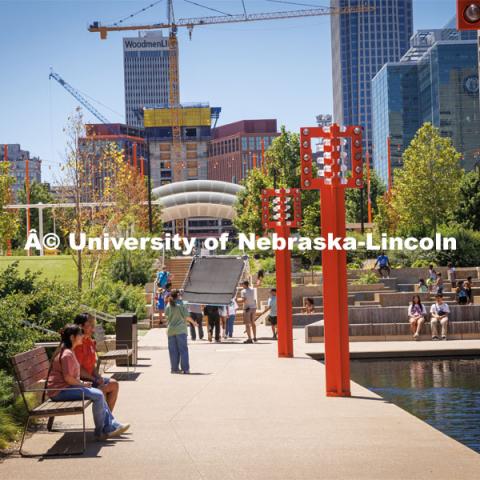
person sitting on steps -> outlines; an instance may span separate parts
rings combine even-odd
[[[432,340],[439,340],[439,335],[438,330],[439,324],[441,327],[441,336],[442,340],[447,340],[448,326],[448,322],[449,320],[448,315],[450,312],[448,304],[445,303],[443,299],[443,295],[437,293],[435,297],[436,301],[431,307],[430,311],[431,317],[430,323],[431,323],[432,336]]]
[[[419,295],[413,295],[412,302],[409,306],[408,310],[408,314],[411,331],[415,340],[418,340],[419,338],[422,327],[425,321],[425,318],[427,313],[424,305],[422,305],[421,300]]]

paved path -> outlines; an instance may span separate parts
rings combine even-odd
[[[192,343],[190,349],[193,375],[170,375],[164,330],[152,330],[142,340],[140,375],[136,381],[122,382],[118,408],[115,413],[120,420],[132,422],[131,433],[120,440],[103,443],[89,443],[88,453],[84,457],[39,460],[12,458],[0,465],[0,477],[10,480],[44,479],[53,480],[97,479],[228,480],[342,479],[367,480],[419,479],[478,480],[480,471],[480,456],[397,407],[354,383],[352,390],[354,398],[326,398],[324,394],[324,366],[303,354],[312,346],[303,344],[303,330],[295,330],[297,358],[291,359],[276,359],[276,343],[264,339],[258,345]],[[37,434],[29,442],[28,449],[50,445],[54,434]]]

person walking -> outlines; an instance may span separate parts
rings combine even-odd
[[[182,372],[189,375],[190,371],[189,356],[187,338],[187,322],[197,326],[190,316],[186,307],[180,299],[179,290],[174,290],[170,293],[165,310],[165,315],[167,322],[167,327],[168,345],[171,367],[171,373],[176,374]]]
[[[250,288],[248,281],[243,281],[243,287],[244,287],[241,291],[241,301],[243,305],[243,309],[244,321],[246,327],[246,331],[248,338],[244,343],[249,344],[257,342],[256,333],[256,324],[255,324],[257,304],[255,297],[255,293],[254,289]],[[253,333],[253,339],[251,338]]]
[[[233,336],[234,326],[236,315],[236,311],[238,307],[238,306],[234,298],[233,297],[230,303],[227,307],[227,319],[226,334],[228,338],[232,338]]]
[[[270,291],[270,296],[268,300],[267,306],[270,310],[268,318],[271,326],[273,336],[272,337],[273,340],[277,340],[277,303],[276,288],[272,288]]]
[[[202,340],[204,336],[203,325],[203,319],[202,306],[198,304],[188,304],[188,309],[191,319],[197,324],[198,328],[198,335],[200,340]],[[190,323],[190,332],[191,338],[194,342],[197,337],[196,333],[196,329],[194,325]]]
[[[208,339],[210,343],[214,334],[215,337],[215,342],[220,343],[220,320],[219,307],[215,305],[207,305],[204,309],[204,314],[208,319]]]
[[[159,288],[165,289],[168,283],[171,283],[172,275],[168,271],[166,266],[165,265],[161,268],[163,269],[157,273],[157,284]]]

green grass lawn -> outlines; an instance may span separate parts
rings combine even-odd
[[[68,255],[60,255],[58,256],[32,257],[20,256],[14,257],[0,256],[0,271],[4,270],[9,265],[15,261],[19,261],[19,271],[22,273],[29,268],[32,271],[40,271],[43,278],[56,279],[65,283],[76,283],[76,268],[72,257]]]

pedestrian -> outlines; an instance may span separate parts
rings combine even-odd
[[[157,284],[160,288],[165,289],[168,283],[171,283],[172,275],[168,271],[166,266],[165,265],[161,268],[163,269],[157,273]]]
[[[441,329],[441,336],[442,340],[447,340],[448,324],[449,319],[448,314],[450,313],[449,306],[443,300],[443,295],[436,293],[436,302],[432,305],[430,310],[431,318],[431,322],[432,340],[439,340],[438,328],[440,323]]]
[[[277,305],[276,288],[272,288],[270,291],[270,296],[268,300],[267,306],[270,310],[269,317],[268,317],[272,330],[272,335],[273,333],[272,339],[275,340],[277,339]]]
[[[250,344],[257,341],[256,334],[256,324],[255,324],[257,304],[255,296],[255,291],[249,285],[249,281],[244,281],[240,299],[243,305],[243,314],[244,322],[246,327],[246,331],[248,338],[243,343]],[[251,338],[253,333],[253,339]]]
[[[204,309],[204,314],[208,319],[208,339],[210,343],[214,334],[215,342],[220,343],[220,320],[219,307],[215,305],[206,305]]]
[[[224,339],[228,338],[227,337],[226,331],[226,327],[228,316],[227,307],[228,306],[224,305],[220,307],[219,308],[220,321],[221,333],[221,337]]]
[[[228,306],[227,307],[227,321],[226,334],[228,338],[232,338],[233,336],[234,325],[236,316],[236,311],[238,307],[238,306],[234,298],[232,298],[232,299]]]
[[[450,261],[447,265],[448,269],[447,272],[448,280],[449,280],[451,284],[452,290],[456,288],[457,287],[456,276],[456,270],[452,263]]]
[[[188,308],[190,316],[197,325],[198,329],[198,335],[200,340],[202,340],[204,336],[203,325],[203,319],[202,306],[198,304],[188,304]],[[197,337],[196,333],[196,329],[194,325],[190,323],[190,331],[191,339],[195,341]]]
[[[459,281],[457,287],[455,291],[456,295],[456,300],[458,305],[467,305],[467,304],[469,300],[469,296],[465,288],[464,283],[463,281]]]
[[[264,276],[265,274],[263,269],[262,269],[258,271],[257,276],[256,283],[256,287],[260,287],[262,285],[264,278]]]
[[[443,277],[441,272],[437,272],[437,278],[435,284],[435,293],[443,295],[444,285]]]
[[[304,312],[307,314],[311,314],[315,313],[315,306],[314,299],[311,297],[306,297],[304,303]]]
[[[473,294],[472,289],[473,285],[472,276],[468,276],[467,279],[467,280],[464,285],[466,293],[467,293],[468,300],[468,304],[473,304]]]
[[[428,286],[425,284],[425,280],[422,278],[420,278],[417,287],[417,291],[420,293],[427,293],[429,290]]]
[[[391,269],[388,256],[383,252],[381,252],[377,259],[375,263],[374,268],[378,265],[378,271],[381,277],[384,278],[384,271],[386,274],[386,278],[390,278],[390,275]]]
[[[187,338],[187,322],[196,326],[196,323],[192,320],[186,307],[180,298],[179,290],[173,290],[168,297],[168,302],[165,308],[165,314],[167,321],[167,327],[168,345],[171,367],[171,373],[176,374],[182,372],[185,374],[190,374],[189,356]]]

